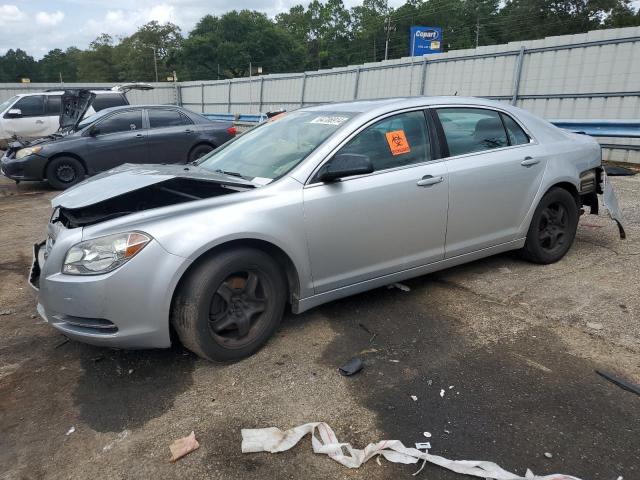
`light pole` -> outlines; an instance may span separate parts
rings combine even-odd
[[[155,82],[158,83],[158,73],[157,62],[156,47],[151,47],[153,51],[154,59],[155,78]]]

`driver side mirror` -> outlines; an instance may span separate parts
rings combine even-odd
[[[326,183],[335,181],[341,178],[356,175],[360,175],[372,173],[374,169],[370,159],[367,155],[361,154],[356,154],[345,153],[336,155],[321,168],[318,174],[318,179],[322,182]]]
[[[22,112],[21,109],[15,108],[13,108],[8,110],[6,116],[9,118],[18,118],[22,116]]]
[[[89,136],[96,136],[100,133],[100,129],[96,126],[95,125],[91,127],[90,127],[88,131]]]

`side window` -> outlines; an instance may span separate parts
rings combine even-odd
[[[127,111],[115,114],[109,117],[97,125],[100,135],[112,133],[129,131],[134,130],[138,130],[142,128],[142,110],[136,110],[134,111]]]
[[[449,149],[449,155],[453,156],[482,151],[508,146],[507,136],[499,113],[495,111],[476,108],[443,108],[436,110],[442,126]]]
[[[107,93],[103,94],[97,94],[93,101],[92,106],[96,112],[106,108],[128,105],[128,103],[122,94],[114,93]]]
[[[380,121],[370,126],[360,133],[341,149],[338,153],[353,153],[367,155],[370,159],[375,171],[424,162],[432,159],[431,147],[427,131],[425,117],[423,111],[416,111],[396,115]]]
[[[506,128],[509,140],[510,145],[516,145],[527,144],[530,142],[530,138],[528,136],[520,126],[509,116],[505,114],[501,114],[502,119]]]
[[[35,95],[21,98],[12,108],[21,110],[23,116],[44,116],[44,96],[40,95]]]
[[[158,128],[186,125],[192,123],[183,115],[179,111],[171,109],[148,109],[150,128]]]
[[[59,116],[61,113],[61,96],[55,95],[46,96],[46,101],[45,112],[47,116]]]

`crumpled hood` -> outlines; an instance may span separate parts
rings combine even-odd
[[[222,185],[251,188],[257,186],[253,183],[244,179],[211,172],[193,165],[165,165],[151,164],[143,165],[126,164],[99,174],[81,182],[52,199],[51,203],[54,208],[59,206],[70,209],[75,209],[92,205],[117,196],[175,178],[188,178],[209,181]]]

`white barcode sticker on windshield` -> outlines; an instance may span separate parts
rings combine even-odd
[[[350,118],[349,117],[335,116],[322,116],[314,118],[310,123],[315,124],[336,125],[340,125]]]

